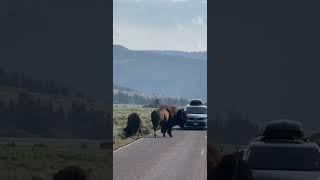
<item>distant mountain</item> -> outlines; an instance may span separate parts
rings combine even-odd
[[[113,77],[114,83],[140,91],[148,95],[153,95],[154,93],[166,96],[179,96],[189,98],[201,98],[206,99],[207,93],[207,63],[206,52],[190,52],[168,51],[141,51],[131,50],[125,47],[118,45],[113,45]]]
[[[130,52],[149,53],[159,54],[166,55],[182,57],[197,59],[203,60],[207,60],[207,53],[206,51],[198,52],[187,52],[183,51],[165,50],[137,50],[133,51],[121,45],[114,45],[114,52],[117,53],[126,53],[130,54]]]
[[[180,56],[188,58],[198,59],[203,60],[207,60],[207,52],[188,52],[178,51],[162,50],[155,50],[153,51],[148,51],[147,52],[151,52],[165,55],[178,56]],[[139,51],[142,52],[146,52],[146,51]]]

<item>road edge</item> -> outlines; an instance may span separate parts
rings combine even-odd
[[[132,144],[141,140],[148,136],[152,135],[153,133],[153,132],[143,137],[139,138],[138,139],[127,144],[114,150],[113,149],[113,153],[124,148],[130,146],[128,145],[132,145]],[[160,131],[161,130],[157,130],[156,133]]]

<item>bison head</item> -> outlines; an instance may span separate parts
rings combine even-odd
[[[176,115],[175,119],[177,124],[182,128],[183,128],[186,122],[187,118],[187,114],[185,110],[183,109],[179,109],[176,114]]]

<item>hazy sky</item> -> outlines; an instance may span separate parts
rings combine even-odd
[[[147,50],[151,49],[156,50],[172,50],[195,51],[206,51],[207,47],[207,0],[113,0],[113,34],[114,44],[119,44],[135,50]]]

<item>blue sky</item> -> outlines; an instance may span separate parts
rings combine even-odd
[[[194,51],[206,51],[207,47],[207,0],[113,0],[113,34],[114,44],[119,44],[135,50],[171,50]]]

